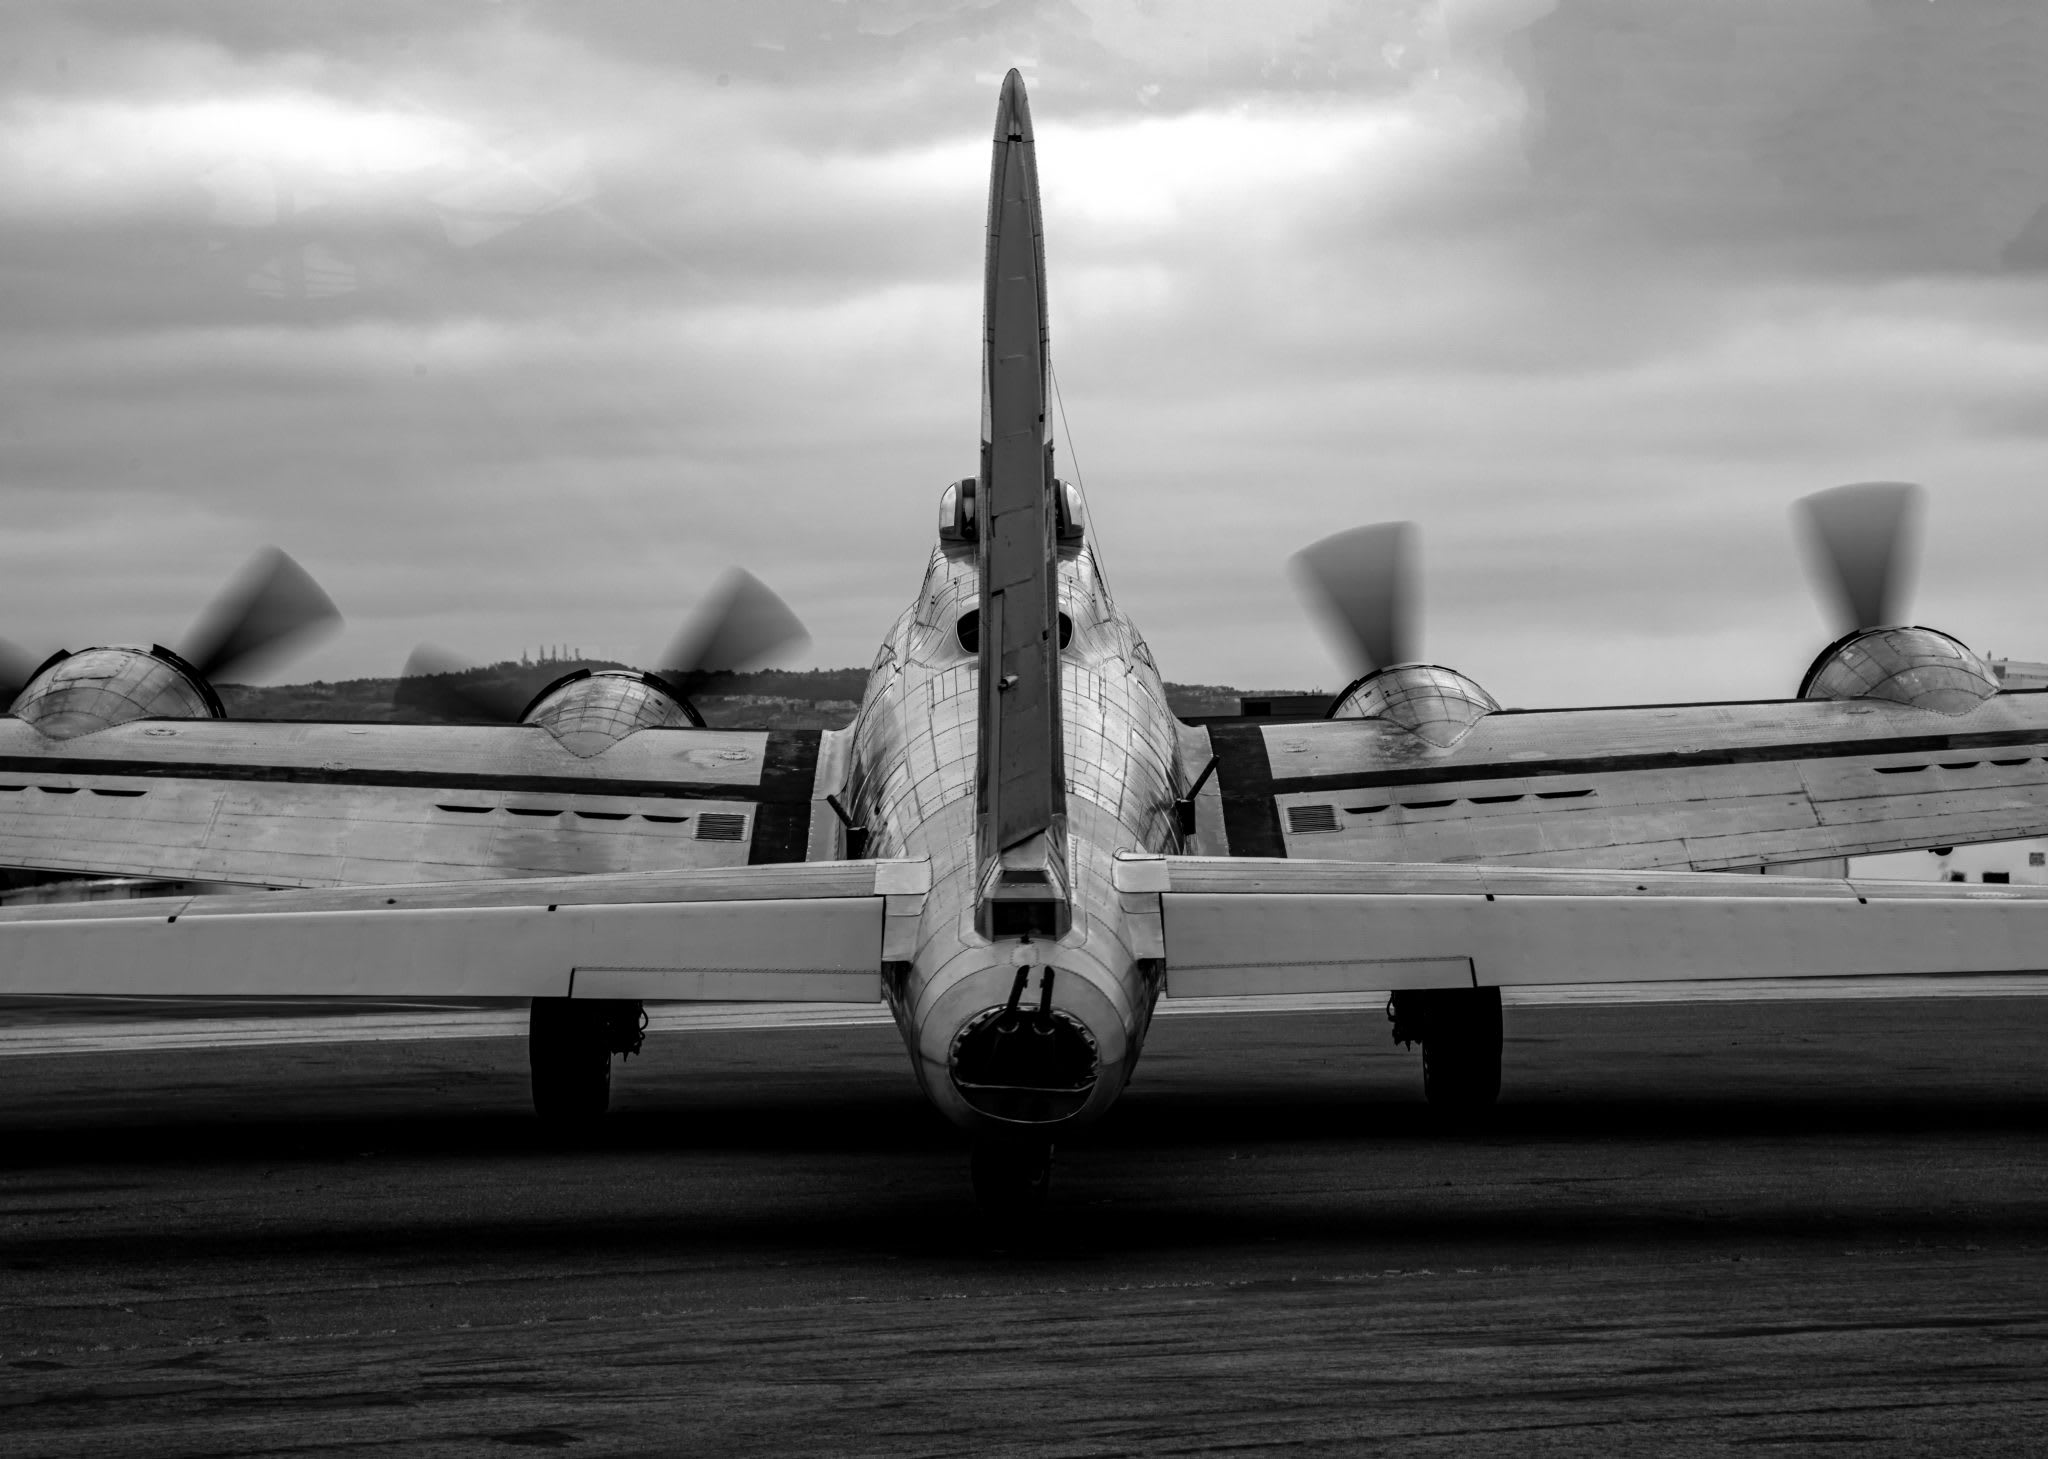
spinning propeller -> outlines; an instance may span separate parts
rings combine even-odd
[[[1908,581],[1914,564],[1923,491],[1913,484],[1893,482],[1870,482],[1842,486],[1811,495],[1794,504],[1808,551],[1809,564],[1823,598],[1832,598],[1841,634],[1902,624]]]
[[[263,669],[303,647],[311,636],[338,628],[343,620],[331,599],[295,560],[273,546],[259,552],[204,611],[188,634],[179,654],[210,684],[230,675]]]
[[[1419,650],[1412,572],[1415,532],[1413,523],[1395,522],[1362,526],[1327,537],[1298,552],[1290,562],[1298,583],[1330,635],[1343,645],[1354,672],[1361,675],[1417,659]]]
[[[1842,634],[1903,623],[1924,495],[1920,487],[1900,482],[1868,482],[1837,487],[1807,496],[1794,505],[1811,568],[1822,597],[1831,602]],[[1330,635],[1342,644],[1355,672],[1366,673],[1418,658],[1413,566],[1414,524],[1397,522],[1361,526],[1318,541],[1291,559],[1295,577]]]
[[[724,575],[700,608],[662,654],[654,674],[686,701],[712,676],[759,666],[782,652],[808,644],[809,633],[784,602],[749,572],[735,568]],[[409,658],[393,698],[396,706],[419,709],[445,720],[505,724],[518,723],[531,697],[522,687],[502,681],[476,681],[470,675],[477,666],[432,645],[420,645]]]
[[[272,546],[261,550],[208,606],[188,634],[179,655],[207,683],[267,667],[306,645],[310,638],[338,627],[343,620],[331,599],[292,557]],[[16,645],[0,639],[0,704],[11,704],[33,676],[40,662]]]

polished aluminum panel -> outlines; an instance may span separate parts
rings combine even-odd
[[[1103,1071],[1091,1102],[1076,1118],[1092,1118],[1113,1101],[1149,1021],[1158,969],[1142,963],[1110,880],[1118,849],[1171,850],[1176,846],[1173,807],[1184,777],[1178,737],[1151,653],[1115,603],[1085,542],[1058,554],[1059,606],[1072,628],[1060,658],[1073,924],[1056,943],[987,938],[975,926],[977,874],[974,804],[978,663],[960,642],[959,620],[980,603],[976,563],[966,548],[945,543],[933,553],[918,600],[894,627],[878,656],[853,734],[845,802],[868,834],[870,854],[930,859],[933,890],[891,999],[927,1092],[949,1116],[972,1123],[948,1076],[947,1061],[959,1028],[1006,1000],[1019,969],[1055,968],[1054,1007],[1086,1024],[1100,1051]]]

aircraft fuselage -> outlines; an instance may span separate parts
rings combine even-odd
[[[1071,909],[1071,929],[1056,939],[984,936],[977,928],[977,654],[961,639],[960,620],[975,610],[981,588],[973,546],[942,543],[932,556],[918,599],[893,626],[878,655],[851,737],[848,809],[867,834],[867,856],[929,858],[933,881],[913,958],[891,970],[887,991],[925,1093],[951,1118],[966,1127],[1071,1125],[1098,1117],[1120,1093],[1140,1050],[1159,988],[1158,964],[1137,957],[1111,882],[1116,851],[1175,851],[1177,789],[1185,783],[1174,720],[1149,649],[1110,596],[1088,543],[1059,550],[1059,604],[1072,632],[1059,656]],[[1083,1090],[1079,1064],[1085,1044],[1094,1061]]]

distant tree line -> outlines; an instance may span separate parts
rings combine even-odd
[[[799,670],[774,669],[714,675],[692,698],[710,724],[769,728],[839,727],[851,722],[866,687],[866,668]],[[231,718],[273,720],[428,723],[432,715],[393,704],[399,681],[391,677],[272,686],[218,685],[218,690]],[[469,685],[502,688],[507,699],[530,699],[558,678],[581,669],[599,670],[631,667],[609,660],[530,662],[509,660],[468,670],[455,677]],[[1237,714],[1240,691],[1226,686],[1166,684],[1170,708],[1180,716]]]

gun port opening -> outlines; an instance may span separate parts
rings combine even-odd
[[[949,1060],[953,1085],[970,1107],[993,1118],[1020,1123],[1050,1123],[1072,1117],[1086,1105],[1098,1078],[1099,1056],[1094,1037],[1080,1020],[1061,1010],[1020,1008],[1014,1000],[1010,1006],[989,1008],[968,1022],[955,1037]]]

